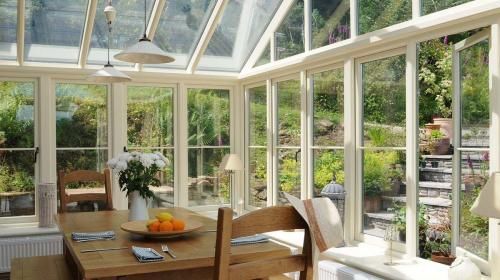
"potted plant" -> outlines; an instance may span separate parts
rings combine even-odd
[[[432,230],[428,234],[428,240],[425,246],[425,250],[431,253],[430,254],[431,260],[442,264],[451,265],[456,257],[451,254],[451,225],[449,221],[443,223],[440,228]]]
[[[443,155],[448,154],[448,152],[450,145],[450,139],[446,137],[445,136],[440,130],[433,130],[428,137],[427,142],[427,148],[430,154],[433,155]]]
[[[406,241],[406,209],[405,205],[399,202],[395,202],[394,205],[394,216],[392,221],[399,235],[399,239],[402,243]]]
[[[119,155],[119,156],[108,161],[108,166],[114,171],[118,173],[120,190],[127,192],[127,195],[130,199],[129,221],[138,220],[146,220],[149,218],[147,208],[147,199],[154,196],[153,192],[149,189],[149,186],[160,186],[160,181],[157,177],[158,173],[164,169],[168,162],[168,159],[158,152],[152,153],[127,152]]]

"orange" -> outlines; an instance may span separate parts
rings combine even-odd
[[[183,220],[179,219],[173,219],[172,222],[173,226],[173,230],[177,231],[184,230],[185,226],[185,222]]]
[[[173,226],[171,222],[169,221],[163,221],[165,222],[161,222],[159,229],[160,232],[166,232],[171,231],[173,230]]]
[[[151,232],[158,232],[160,227],[160,224],[162,224],[158,221],[156,221],[154,222],[148,226],[148,230]]]

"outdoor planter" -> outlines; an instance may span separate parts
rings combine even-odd
[[[432,252],[431,257],[431,259],[432,261],[447,265],[451,265],[452,264],[456,257],[451,255],[447,255],[441,252]]]
[[[453,135],[453,120],[450,118],[434,118],[433,121],[434,124],[440,125],[440,129],[446,136],[448,138],[452,139]]]
[[[382,202],[382,200],[380,196],[365,196],[364,201],[364,211],[370,213],[377,212],[381,210]]]
[[[444,155],[448,154],[449,149],[450,145],[450,138],[441,138],[441,139],[434,140],[432,144],[428,144],[431,146],[429,148],[431,156],[432,155]]]

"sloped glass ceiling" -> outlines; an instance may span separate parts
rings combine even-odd
[[[198,68],[200,70],[209,70],[239,72],[258,42],[269,23],[283,0],[230,0],[225,9],[222,19],[213,35],[205,52],[200,61]]]
[[[67,62],[76,63],[78,59],[78,55],[80,47],[88,3],[88,0],[26,0],[25,21],[25,34],[24,55],[26,61]]]
[[[169,64],[147,65],[148,66],[166,68],[186,68],[193,53],[199,41],[201,36],[215,5],[216,0],[172,0],[168,2],[164,9],[155,35],[153,41],[155,44],[175,58],[174,62]]]
[[[17,56],[17,43],[16,45],[17,37],[17,0],[2,0],[0,3],[0,59],[15,60]]]
[[[112,56],[138,42],[144,32],[144,0],[121,0],[111,2],[116,10],[116,18],[112,25],[112,30],[110,48],[110,60],[113,65],[131,65],[133,64],[116,60]],[[107,3],[107,0],[99,0],[94,23],[91,40],[87,64],[105,64],[107,60],[108,27],[104,13],[104,9]],[[149,21],[154,3],[154,1],[146,1],[146,22],[150,22]]]

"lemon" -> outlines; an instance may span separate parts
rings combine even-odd
[[[157,213],[156,217],[160,222],[169,221],[171,221],[173,217],[169,212],[162,212],[158,214]]]

